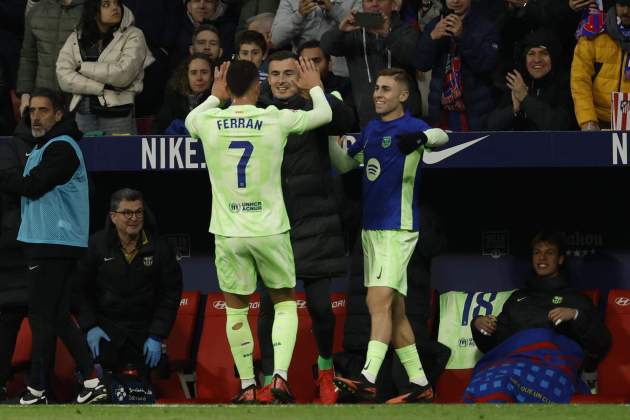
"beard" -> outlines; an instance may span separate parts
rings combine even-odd
[[[42,129],[37,129],[31,128],[31,133],[33,137],[38,138],[42,137],[46,134],[46,130]]]

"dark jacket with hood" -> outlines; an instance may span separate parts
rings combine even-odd
[[[129,262],[125,259],[115,225],[107,216],[105,229],[96,233],[90,237],[87,254],[78,263],[78,277],[84,295],[78,320],[81,327],[86,331],[97,325],[103,328],[114,342],[132,341],[141,347],[148,336],[155,336],[165,339],[169,334],[180,304],[182,288],[182,273],[174,252],[166,240],[158,236],[154,217],[145,204],[144,233],[147,239],[140,245],[136,256]]]
[[[376,117],[372,97],[374,87],[379,71],[392,67],[398,67],[407,70],[410,75],[415,74],[412,67],[412,52],[418,36],[416,29],[401,20],[397,13],[391,13],[391,32],[385,37],[368,32],[364,28],[350,32],[341,32],[337,26],[323,34],[321,41],[321,47],[327,54],[345,57],[347,61],[354,99],[361,127]],[[414,116],[420,116],[420,94],[416,85],[412,84],[407,106]]]
[[[72,177],[80,164],[79,158],[74,149],[68,142],[58,141],[48,146],[42,156],[40,163],[30,171],[29,175],[23,176],[22,171],[16,167],[0,171],[0,191],[27,197],[33,199],[37,199],[58,186],[67,183]],[[85,248],[64,245],[42,244],[29,243],[24,245],[28,258],[54,258],[58,257],[77,258],[83,254]],[[49,141],[61,135],[66,135],[79,142],[83,134],[78,129],[72,114],[66,113],[59,122],[54,125],[44,136],[35,139],[36,146],[40,147]],[[25,124],[30,132],[30,119],[25,115]]]
[[[522,102],[518,113],[514,113],[510,89],[505,86],[505,91],[497,107],[488,117],[488,129],[493,130],[535,131],[540,130],[570,130],[575,128],[575,119],[572,111],[573,107],[570,92],[569,76],[561,64],[559,44],[552,33],[546,30],[538,30],[528,35],[524,41],[516,68],[521,74],[528,87],[528,94]],[[550,54],[551,58],[552,68],[548,74],[539,79],[532,78],[527,71],[524,58],[531,47],[545,46]]]
[[[328,152],[328,135],[344,135],[355,125],[355,118],[352,108],[332,96],[326,95],[332,108],[333,120],[325,126],[300,134],[290,134],[285,148],[282,169],[282,183],[284,198],[291,226],[290,233],[296,268],[296,278],[307,279],[327,278],[344,275],[346,271],[345,244],[339,205]],[[312,110],[312,102],[296,94],[287,100],[273,99],[266,99],[265,103],[283,109]]]
[[[490,336],[482,335],[474,326],[474,318],[470,323],[474,340],[480,350],[485,353],[518,332],[526,329],[537,328],[552,328],[578,343],[589,357],[595,359],[602,359],[609,350],[611,343],[611,336],[609,330],[601,320],[591,300],[579,291],[570,287],[565,277],[561,274],[556,277],[533,277],[527,281],[526,288],[515,291],[504,304],[502,311],[497,318],[497,327],[495,333]],[[558,307],[565,307],[579,310],[577,319],[564,322],[555,327],[548,318],[549,311]]]
[[[0,307],[26,305],[27,301],[26,261],[22,245],[16,240],[21,220],[21,198],[16,194],[0,193]],[[21,173],[25,167],[27,156],[37,142],[31,135],[30,129],[23,118],[15,131],[12,138],[5,142],[0,143],[0,170],[15,170]]]
[[[463,33],[457,40],[455,53],[460,54],[462,69],[463,99],[466,109],[470,130],[481,130],[485,128],[487,116],[494,106],[492,79],[492,72],[497,64],[499,37],[495,25],[475,10],[473,4],[463,20]],[[427,24],[416,46],[413,54],[406,53],[414,58],[414,65],[418,70],[425,71],[432,70],[428,103],[430,120],[434,124],[440,120],[442,110],[441,99],[444,86],[444,76],[447,59],[452,39],[448,36],[437,40],[431,39],[430,34],[440,19],[440,15]]]
[[[179,119],[183,122],[190,111],[199,104],[201,104],[208,97],[210,92],[206,92],[197,97],[195,101],[191,103],[189,96],[178,92],[171,88],[167,88],[164,97],[164,101],[157,116],[153,125],[152,132],[158,134],[164,133],[174,120]]]

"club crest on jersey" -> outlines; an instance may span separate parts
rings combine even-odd
[[[552,301],[553,304],[558,304],[562,303],[563,299],[561,296],[554,296],[553,300]]]
[[[153,256],[147,256],[143,258],[143,263],[145,267],[149,267],[152,266],[153,262]]]
[[[383,148],[387,148],[391,146],[392,140],[391,136],[384,136],[382,140],[382,146]]]
[[[379,177],[381,170],[381,166],[379,161],[375,158],[372,158],[368,160],[368,161],[365,168],[366,174],[367,177],[369,181],[374,181]]]

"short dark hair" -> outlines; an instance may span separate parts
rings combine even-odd
[[[44,97],[50,100],[52,105],[53,111],[60,111],[65,113],[65,102],[63,96],[59,93],[52,90],[48,88],[39,87],[34,89],[31,93],[30,98],[39,97]]]
[[[269,56],[267,60],[269,64],[274,61],[282,61],[288,59],[293,59],[298,60],[298,56],[296,54],[291,51],[287,50],[280,50],[273,53]]]
[[[306,49],[319,48],[323,53],[327,61],[330,61],[331,57],[321,46],[320,41],[316,40],[310,40],[305,42],[298,46],[297,51],[297,56],[301,56],[302,51]]]
[[[144,200],[143,195],[140,191],[129,188],[123,188],[116,191],[111,195],[110,202],[110,211],[117,211],[122,201],[142,201],[144,205]]]
[[[542,231],[537,233],[534,237],[531,242],[531,248],[533,249],[537,244],[542,243],[548,243],[554,245],[558,248],[559,255],[564,255],[566,251],[566,238],[564,234],[560,232],[550,231]]]
[[[194,30],[193,35],[191,40],[193,44],[194,43],[199,33],[206,31],[212,32],[213,33],[219,38],[219,42],[221,41],[221,37],[219,31],[216,26],[208,24],[201,24]]]
[[[243,44],[256,44],[261,48],[263,55],[267,52],[267,43],[263,35],[256,31],[250,30],[246,30],[237,35],[236,42],[236,50],[237,56],[240,52],[240,49]]]
[[[254,82],[259,80],[259,73],[257,67],[252,62],[244,60],[235,60],[231,62],[227,72],[227,84],[231,94],[235,97],[242,97],[247,92]]]
[[[378,74],[378,76],[386,76],[394,78],[397,82],[401,83],[405,86],[407,90],[410,90],[411,84],[411,80],[407,72],[400,68],[392,67],[381,70]]]

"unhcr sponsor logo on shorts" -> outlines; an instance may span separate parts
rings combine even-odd
[[[263,210],[262,201],[255,201],[253,202],[231,203],[229,205],[229,210],[233,213],[241,213],[260,212]]]

